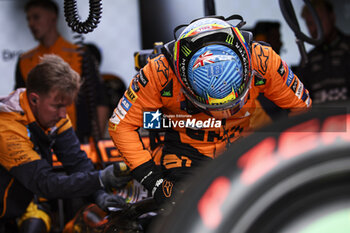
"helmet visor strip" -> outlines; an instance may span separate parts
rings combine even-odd
[[[226,27],[224,28],[202,32],[193,36],[183,38],[176,42],[175,47],[175,52],[174,56],[177,75],[183,87],[185,95],[196,105],[203,110],[223,110],[235,106],[245,97],[250,85],[251,76],[250,67],[250,56],[248,46],[238,29],[234,27]],[[192,87],[188,80],[189,80],[188,74],[189,58],[195,54],[200,49],[206,46],[214,45],[212,44],[219,44],[227,47],[234,51],[238,56],[243,66],[243,75],[240,87],[236,89],[234,95],[237,97],[232,101],[220,103],[211,103],[205,98],[198,95]]]

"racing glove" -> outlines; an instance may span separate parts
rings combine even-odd
[[[95,194],[95,202],[103,211],[108,212],[108,207],[115,207],[122,208],[126,206],[126,204],[125,200],[121,197],[114,194],[111,194],[107,193],[103,190],[98,190]]]
[[[124,162],[120,162],[109,165],[105,168],[104,169],[99,171],[99,176],[101,184],[101,186],[107,190],[111,190],[111,188],[114,188],[119,189],[124,187],[132,178],[132,177],[129,173],[128,169]]]
[[[138,181],[149,191],[150,191],[155,200],[158,204],[162,204],[167,201],[172,201],[174,197],[174,183],[171,181],[164,178],[162,172],[159,167],[156,166],[154,162],[151,160],[132,170],[132,174],[135,178]]]

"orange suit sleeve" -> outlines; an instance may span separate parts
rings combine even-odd
[[[252,63],[253,69],[256,72],[255,79],[262,79],[258,81],[266,84],[259,87],[259,92],[262,92],[269,99],[282,108],[289,109],[293,112],[304,111],[306,109],[311,107],[312,101],[308,91],[298,77],[293,72],[291,68],[282,60],[280,56],[273,51],[271,47],[261,45],[257,43],[253,43],[252,50]]]
[[[114,110],[113,114],[109,121],[109,133],[116,147],[119,151],[123,159],[130,168],[132,170],[142,164],[152,159],[150,152],[144,148],[139,134],[138,129],[143,126],[143,113],[146,111],[155,111],[163,106],[159,89],[160,82],[159,81],[159,75],[151,59],[148,64],[133,78],[128,88]],[[163,62],[167,62],[165,58]]]

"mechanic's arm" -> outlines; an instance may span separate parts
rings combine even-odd
[[[73,198],[87,196],[91,195],[97,190],[102,188],[101,182],[99,178],[99,171],[76,172],[70,175],[61,174],[54,171],[53,169],[46,160],[38,159],[20,165],[11,168],[9,172],[29,190],[34,193],[49,199],[60,198]]]
[[[53,147],[53,149],[58,159],[62,164],[66,173],[70,175],[76,172],[81,172],[94,171],[95,168],[91,160],[87,156],[85,152],[81,148],[80,143],[71,125],[71,122],[68,120],[60,127],[57,133]],[[122,188],[130,181],[131,177],[127,176],[121,176],[117,173],[122,169],[118,166],[114,167],[113,165],[109,165],[104,169],[100,171],[100,177],[103,185],[107,190],[111,188]]]
[[[85,152],[81,150],[80,143],[72,127],[68,127],[70,128],[66,128],[59,130],[59,131],[54,144],[53,149],[58,159],[62,164],[67,174],[71,174],[78,171],[91,171],[95,170],[92,162],[87,156]]]
[[[73,173],[69,175],[62,174],[54,171],[51,165],[47,160],[42,158],[34,149],[33,143],[29,139],[26,131],[21,132],[9,130],[0,134],[0,141],[1,149],[0,160],[1,164],[16,180],[33,193],[49,199],[56,198],[70,198],[87,196],[93,194],[95,191],[100,190],[105,187],[110,187],[119,180],[114,176],[113,167],[109,166],[100,171],[82,171]]]
[[[160,169],[155,164],[149,151],[144,147],[137,129],[143,125],[143,111],[155,111],[162,107],[162,103],[160,93],[160,84],[158,83],[159,77],[156,75],[164,75],[156,70],[155,64],[151,62],[146,65],[134,78],[114,111],[113,115],[110,119],[109,124],[109,132],[112,139],[126,164],[128,165],[134,178],[146,187],[154,196],[160,202],[164,197],[160,188],[166,181]]]

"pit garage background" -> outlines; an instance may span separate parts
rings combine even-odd
[[[84,35],[85,42],[93,42],[101,49],[102,57],[101,72],[117,74],[128,84],[135,73],[133,53],[142,49],[151,49],[154,41],[161,41],[166,42],[172,40],[172,29],[180,24],[189,23],[192,19],[204,16],[204,0],[103,0],[102,4],[103,10],[101,21],[97,28],[91,33]],[[0,96],[6,95],[12,91],[14,86],[14,78],[16,62],[19,54],[32,48],[37,45],[28,28],[23,8],[26,0],[0,0],[0,51],[1,55],[0,64]],[[215,0],[216,14],[227,17],[233,14],[241,14],[246,22],[246,28],[253,28],[257,21],[262,20],[279,21],[281,25],[281,32],[283,47],[280,55],[291,66],[297,65],[300,60],[300,56],[293,33],[284,20],[279,7],[278,0],[266,0],[262,1],[250,0]],[[333,0],[337,18],[337,24],[345,33],[350,33],[350,2],[346,0]],[[59,6],[60,11],[58,28],[62,35],[72,42],[77,42],[74,38],[75,33],[68,27],[64,17],[63,8],[64,0],[55,0]],[[77,0],[78,11],[82,21],[88,16],[89,0]],[[292,0],[298,18],[300,19],[300,12],[303,4],[303,0]],[[303,20],[300,20],[302,31],[307,32]],[[307,51],[312,47],[306,44]]]

